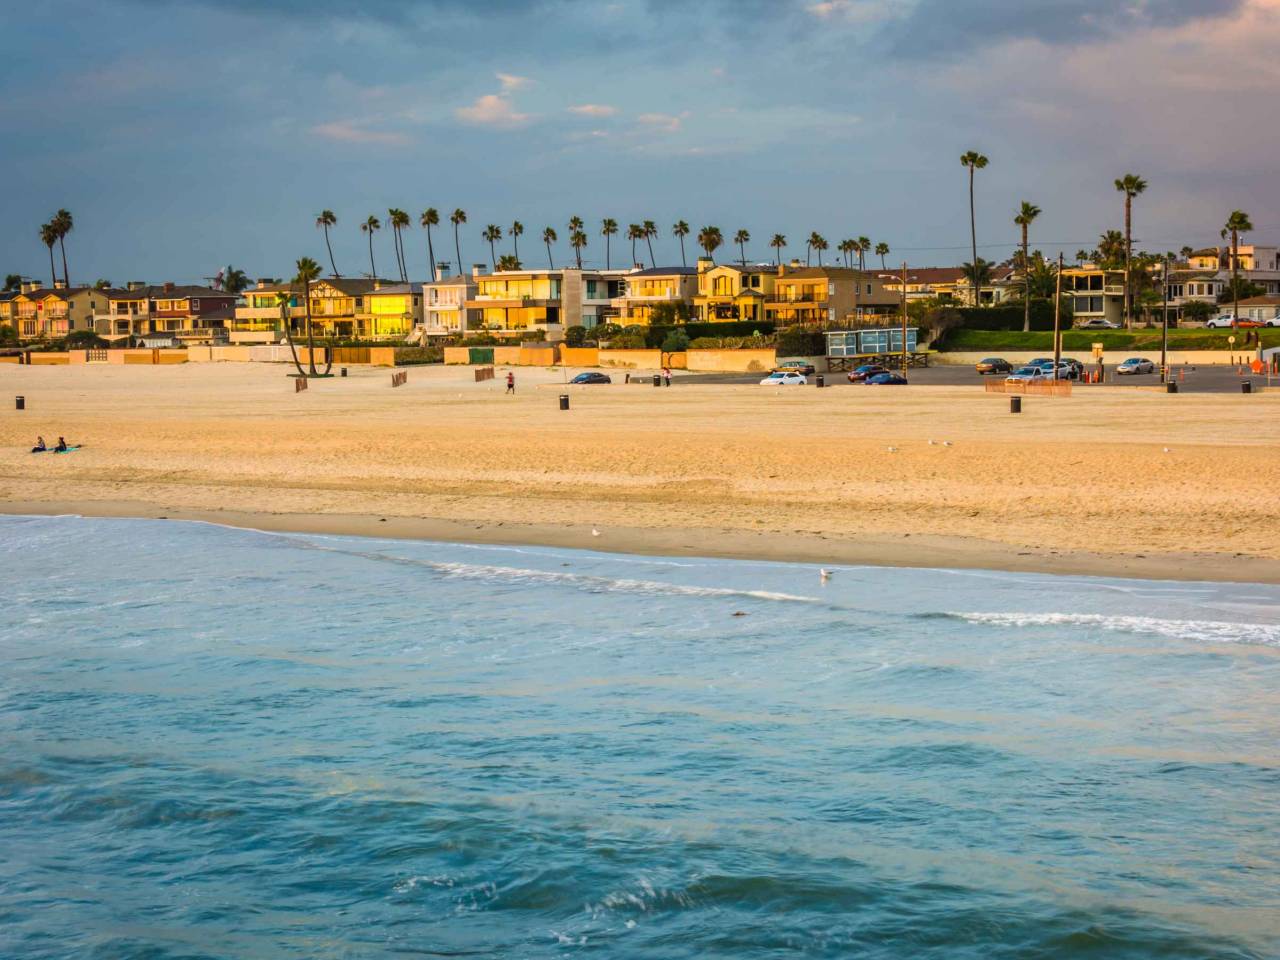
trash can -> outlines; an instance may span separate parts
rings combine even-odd
[[[652,379],[653,387],[661,387],[661,375],[655,374]]]
[[[816,380],[816,386],[819,388],[823,388],[825,385],[825,380],[823,375],[817,375]]]
[[[1250,394],[1252,391],[1252,382],[1249,380],[1241,380],[1241,392],[1244,394]]]
[[[348,376],[348,368],[342,367],[340,370],[340,376],[344,378]]]
[[[1168,381],[1166,384],[1166,389],[1167,393],[1172,394],[1178,393],[1178,383],[1174,381]]]
[[[21,395],[15,396],[15,408],[18,410],[25,410],[25,397]]]
[[[559,410],[566,411],[570,409],[570,396],[563,394],[559,396]]]
[[[1022,398],[1019,396],[1010,396],[1010,414],[1017,414],[1021,413],[1022,405]]]

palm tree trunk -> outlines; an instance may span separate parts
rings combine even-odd
[[[746,264],[745,251],[744,244],[740,243],[740,258],[742,264],[745,268]]]
[[[328,225],[324,224],[324,233],[326,245],[331,262],[331,267],[335,278],[339,276],[336,267],[330,241]]]
[[[806,267],[811,266],[811,245],[807,243],[806,246]]]
[[[1239,317],[1238,307],[1239,303],[1238,262],[1238,232],[1232,229],[1232,259],[1233,305],[1233,329],[1238,329]]]
[[[368,233],[369,251],[371,270],[370,275],[371,279],[376,278],[376,268],[374,260],[372,241],[373,239],[373,231],[369,229]]]
[[[496,273],[496,258],[494,248],[494,241],[489,239],[489,243],[491,251],[491,264],[492,268]]]
[[[974,270],[972,286],[973,300],[973,307],[979,306],[978,263],[976,249],[976,218],[974,200],[974,186],[975,168],[971,163],[969,167],[970,172],[969,193],[971,220],[971,238],[972,262]]]
[[[1125,207],[1125,250],[1124,273],[1124,297],[1123,312],[1126,331],[1131,329],[1130,280],[1131,238],[1131,197],[1126,192]]]
[[[288,304],[287,302],[281,306],[281,317],[285,335],[291,351],[291,356],[300,377],[305,377],[306,374],[301,365],[296,352],[296,346],[293,339],[291,327],[291,318],[288,314]]]
[[[1024,332],[1030,332],[1030,283],[1028,249],[1029,244],[1028,231],[1028,225],[1024,223],[1022,227],[1022,247],[1023,261],[1022,266],[1024,274]]]
[[[682,268],[686,268],[687,264],[685,252],[684,238],[682,234],[679,238],[680,242],[681,253],[682,261]]]
[[[611,238],[609,234],[606,234],[606,269],[611,268],[611,247],[610,242]],[[633,262],[634,260],[634,239],[632,240],[633,254]]]
[[[548,257],[549,269],[554,271],[554,265],[550,241],[545,241],[546,248]]]
[[[59,236],[59,244],[63,265],[64,272],[63,276],[65,285],[69,290],[70,286],[69,277],[65,252],[65,246],[63,237]]]
[[[881,253],[882,265],[882,271],[887,271],[887,268],[885,264],[885,255]]]
[[[309,355],[309,366],[310,376],[316,376],[317,372],[314,360],[314,343],[311,312],[309,293],[309,281],[304,275],[304,303],[306,331]]]
[[[56,287],[56,270],[52,247],[51,243],[48,247],[50,260],[51,274],[51,288]]]
[[[516,262],[519,263],[518,246],[518,235],[514,233],[512,234],[513,244],[513,256]]]
[[[455,251],[457,259],[457,269],[459,275],[463,275],[465,272],[463,268],[458,235],[458,224],[454,222],[455,242]]]
[[[645,238],[649,253],[652,268],[656,269],[656,263],[653,252],[651,238],[647,233]]]
[[[430,224],[426,227],[428,246],[429,265],[428,276],[428,282],[434,282],[436,278],[436,273]]]

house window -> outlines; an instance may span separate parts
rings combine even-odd
[[[200,301],[197,297],[191,300],[191,310],[200,310]]]

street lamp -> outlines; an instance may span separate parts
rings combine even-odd
[[[882,279],[889,279],[901,282],[902,347],[901,359],[902,379],[907,380],[908,358],[907,333],[908,318],[907,305],[907,263],[903,261],[901,275],[881,273],[878,277]]]

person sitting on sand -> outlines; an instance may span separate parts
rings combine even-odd
[[[54,449],[54,452],[65,452],[69,449],[64,437],[59,436],[57,444]]]
[[[47,449],[45,441],[42,436],[38,436],[35,445],[30,452],[34,453],[45,452]]]

